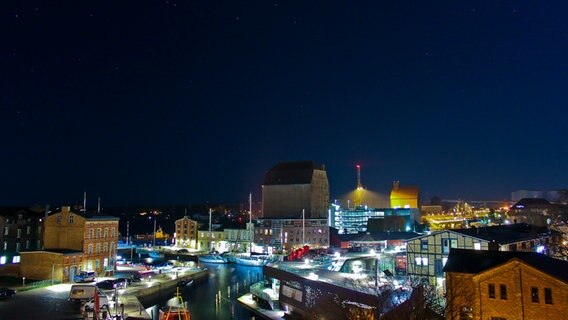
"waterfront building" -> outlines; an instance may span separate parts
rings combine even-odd
[[[20,252],[28,250],[35,250],[43,248],[42,237],[43,233],[42,226],[42,221],[45,215],[45,210],[41,208],[0,207],[0,273],[6,275],[19,276],[19,266],[21,258]]]
[[[284,218],[301,214],[304,210],[305,218],[321,218],[328,219],[329,195],[329,184],[324,165],[317,165],[312,161],[296,161],[279,163],[267,172],[262,187],[262,208],[263,218]]]
[[[53,264],[47,260],[43,260],[37,257],[43,255],[47,252],[59,253],[82,252],[80,256],[73,255],[75,259],[71,258],[70,266],[63,266],[64,279],[73,279],[74,275],[81,271],[94,271],[99,274],[115,271],[118,237],[118,226],[119,218],[95,213],[75,212],[68,206],[63,206],[60,211],[49,215],[44,221],[43,250],[26,253],[22,258],[22,270],[32,271],[41,274],[52,274]],[[39,271],[34,269],[43,269]]]
[[[339,234],[355,234],[363,232],[394,232],[409,231],[414,229],[415,225],[419,223],[419,210],[415,208],[369,208],[365,206],[352,209],[345,209],[332,205],[330,211],[330,225],[338,230]]]
[[[271,253],[275,251],[291,252],[292,250],[304,247],[306,245],[313,249],[329,247],[329,228],[327,219],[311,219],[285,218],[273,219],[265,218],[259,219],[254,231],[254,241],[256,245],[262,246],[267,253]]]
[[[470,319],[474,320],[491,319],[568,319],[568,262],[552,258],[532,252],[511,252],[452,249],[450,253],[444,270],[446,275],[446,319],[453,320]]]
[[[252,243],[254,242],[254,223],[247,223],[246,229],[226,228],[224,229],[225,235],[225,239],[227,243],[227,250],[234,252],[250,252]]]
[[[409,276],[427,280],[431,284],[443,286],[444,277],[443,268],[447,261],[451,249],[455,248],[459,249],[482,250],[540,252],[544,254],[552,255],[556,252],[561,236],[559,232],[527,224],[513,224],[508,225],[463,229],[455,229],[439,231],[407,240],[407,272]]]
[[[228,251],[228,247],[225,238],[225,234],[224,230],[220,230],[216,229],[215,230],[211,229],[211,230],[198,230],[197,246],[197,250],[200,251],[210,252],[213,251],[223,252]]]
[[[198,232],[197,234],[198,225],[197,221],[195,221],[186,216],[182,218],[175,221],[175,240],[176,246],[185,248],[196,249],[197,247],[197,240]]]
[[[419,208],[419,186],[401,186],[399,181],[394,181],[393,184],[390,195],[391,208]]]

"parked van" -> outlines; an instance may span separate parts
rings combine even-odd
[[[69,300],[72,301],[87,301],[93,298],[95,298],[94,297],[96,293],[101,294],[102,294],[100,290],[94,285],[80,284],[82,285],[72,285],[70,291]]]
[[[82,271],[82,272],[75,276],[74,279],[75,282],[94,282],[96,279],[96,273],[93,271]]]

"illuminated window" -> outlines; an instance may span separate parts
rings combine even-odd
[[[495,285],[491,283],[489,284],[488,285],[488,292],[489,298],[490,298],[494,299],[495,297]]]
[[[5,264],[6,262],[6,256],[1,256],[0,259],[0,264]]]
[[[428,264],[428,259],[427,257],[423,257],[422,260],[422,265],[423,265],[427,266]]]
[[[545,300],[545,304],[553,304],[552,295],[552,293],[551,288],[544,288]]]
[[[531,301],[534,303],[539,303],[539,291],[537,287],[531,287]]]
[[[481,250],[481,243],[474,243],[474,250]]]
[[[504,284],[500,284],[500,298],[503,300],[507,300],[507,286]]]
[[[20,263],[20,256],[14,256],[12,259],[12,263]]]

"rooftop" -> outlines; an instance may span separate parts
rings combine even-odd
[[[546,234],[557,233],[556,231],[550,230],[546,227],[541,227],[524,223],[517,224],[510,224],[495,226],[475,228],[451,229],[451,231],[489,241],[494,241],[500,244],[504,244],[539,238]]]
[[[443,270],[445,272],[454,272],[476,274],[503,264],[513,259],[519,260],[554,277],[568,283],[568,274],[566,271],[568,268],[568,262],[562,260],[551,258],[542,254],[531,252],[520,252],[498,251],[455,249],[451,249],[447,261]]]
[[[325,170],[324,165],[318,165],[313,161],[305,161],[283,162],[278,164],[272,168],[266,173],[263,185],[278,185],[301,184],[310,184],[312,180],[314,170]]]

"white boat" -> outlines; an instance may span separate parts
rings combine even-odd
[[[248,266],[263,266],[267,264],[273,260],[266,256],[242,256],[240,257],[235,257],[235,263],[239,265]]]
[[[209,263],[224,264],[228,262],[227,259],[218,255],[202,255],[200,256],[199,257],[199,261],[203,263]]]

